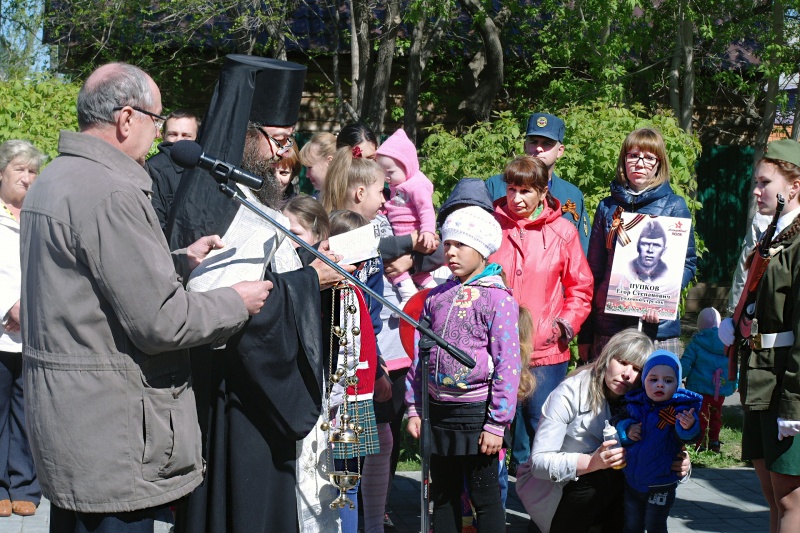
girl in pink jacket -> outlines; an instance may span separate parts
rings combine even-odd
[[[420,171],[416,149],[403,130],[399,129],[384,142],[376,152],[376,161],[384,170],[390,189],[390,198],[384,206],[395,236],[411,234],[416,231],[419,235],[418,240],[425,248],[425,253],[432,253],[436,248],[436,229],[435,214],[432,201],[433,186],[429,179]],[[417,287],[434,287],[435,283],[430,273],[422,273],[411,275],[404,273],[392,279],[392,283],[397,287],[402,300],[400,305],[401,309],[417,291]]]

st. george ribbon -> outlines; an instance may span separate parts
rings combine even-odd
[[[469,368],[475,368],[476,361],[460,349],[447,342],[425,325],[421,324],[359,280],[351,275],[339,265],[298,237],[263,210],[248,200],[238,191],[227,184],[229,180],[239,183],[251,189],[258,190],[263,186],[264,179],[235,166],[224,162],[211,155],[204,153],[201,146],[194,141],[184,140],[175,143],[171,148],[170,156],[174,163],[186,169],[199,167],[209,171],[211,175],[220,185],[220,191],[266,220],[300,246],[335,270],[341,275],[386,306],[420,332],[430,338],[439,346],[445,350],[463,365]]]

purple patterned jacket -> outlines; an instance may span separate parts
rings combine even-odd
[[[479,275],[462,285],[455,276],[431,291],[425,303],[422,315],[430,315],[432,322],[431,329],[453,345],[463,350],[477,362],[475,368],[469,369],[461,365],[444,350],[437,346],[431,350],[428,373],[430,395],[433,400],[440,402],[481,402],[490,399],[484,430],[501,437],[514,418],[521,366],[518,327],[518,304],[500,277],[500,266],[492,263]],[[409,407],[409,416],[419,416],[417,408],[420,402],[421,386],[418,355],[416,356],[406,379],[406,402]]]

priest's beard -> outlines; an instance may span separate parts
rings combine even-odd
[[[245,146],[241,166],[245,170],[259,177],[264,178],[264,185],[258,190],[254,192],[259,201],[270,208],[277,209],[279,205],[282,196],[277,178],[273,174],[271,162],[263,157],[259,152],[258,137],[250,135],[249,131],[245,142]]]

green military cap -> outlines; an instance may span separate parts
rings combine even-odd
[[[790,139],[782,139],[784,140],[774,141],[768,144],[764,157],[770,159],[785,161],[800,167],[800,143]]]

